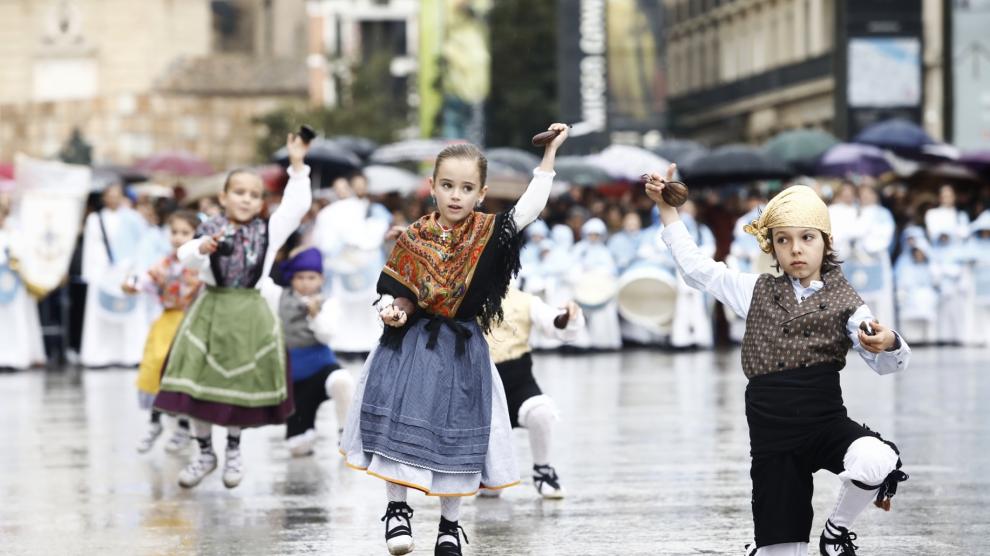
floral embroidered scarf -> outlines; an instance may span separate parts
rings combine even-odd
[[[174,309],[185,310],[192,302],[199,290],[200,286],[199,273],[191,269],[184,268],[175,255],[174,253],[160,262],[157,266],[163,271],[164,281],[158,285],[160,301],[164,309]]]
[[[396,280],[416,295],[418,305],[428,312],[450,318],[455,316],[471,284],[478,261],[493,234],[496,219],[495,215],[475,212],[452,230],[444,232],[438,221],[438,213],[434,212],[413,223],[399,238],[389,257],[383,272]]]
[[[197,236],[212,235],[222,232],[221,241],[231,244],[232,248],[230,254],[223,254],[220,249],[211,256],[211,265],[217,285],[223,287],[253,287],[261,277],[268,241],[268,226],[264,219],[256,218],[245,224],[235,225],[221,214],[199,225]]]

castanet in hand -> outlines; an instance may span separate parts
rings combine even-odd
[[[680,207],[688,200],[688,188],[683,182],[674,180],[666,180],[664,188],[661,193],[663,200],[669,205],[673,207]],[[651,182],[651,177],[647,173],[640,177],[645,182]]]
[[[556,138],[560,131],[553,130],[549,130],[537,134],[533,136],[531,141],[533,146],[542,147],[546,146],[550,143]]]

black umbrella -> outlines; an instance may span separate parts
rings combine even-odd
[[[367,161],[371,155],[379,146],[375,141],[364,137],[345,135],[340,135],[329,138],[329,140],[351,151],[360,157],[362,160]]]
[[[531,174],[532,170],[539,166],[540,162],[540,158],[529,152],[520,149],[512,148],[495,148],[486,151],[485,155],[488,160],[492,162],[497,162],[511,167],[527,175]]]
[[[688,185],[717,185],[775,179],[786,179],[794,174],[786,165],[768,156],[762,149],[744,144],[733,144],[717,148],[688,162],[681,170]]]
[[[320,187],[325,187],[331,185],[333,180],[339,177],[348,175],[362,167],[362,162],[360,157],[350,150],[334,141],[321,138],[316,138],[310,143],[309,150],[304,160],[312,168],[311,180]],[[273,159],[284,166],[289,164],[287,148],[283,147],[274,153]]]
[[[703,145],[695,141],[679,139],[664,140],[665,141],[659,145],[650,149],[654,153],[663,158],[679,165],[686,165],[696,158],[708,153],[709,149]]]
[[[555,162],[556,178],[561,181],[584,187],[593,187],[613,181],[612,177],[603,169],[587,160],[587,157],[575,156],[559,156]]]

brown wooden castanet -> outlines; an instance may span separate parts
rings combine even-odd
[[[674,180],[665,181],[665,187],[661,193],[662,197],[667,204],[673,207],[680,207],[688,200],[688,187],[682,182]],[[650,182],[651,178],[648,174],[644,174],[642,178],[644,182]]]
[[[560,131],[553,130],[549,130],[537,134],[533,136],[531,141],[533,146],[541,147],[545,146],[550,143],[556,138]]]

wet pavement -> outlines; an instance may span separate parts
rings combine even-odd
[[[225,490],[216,471],[194,490],[182,490],[175,481],[185,459],[164,453],[164,435],[151,453],[139,456],[133,447],[145,426],[145,416],[137,410],[133,370],[68,371],[0,374],[0,554],[286,554],[385,555],[383,536],[384,491],[381,481],[345,468],[336,450],[336,425],[331,407],[321,409],[316,457],[290,459],[279,426],[247,431],[242,439],[247,475],[239,489]],[[562,411],[553,458],[569,496],[563,501],[539,500],[528,478],[496,499],[468,499],[461,520],[470,538],[467,555],[739,554],[751,535],[747,434],[743,406],[744,381],[737,350],[673,354],[643,350],[588,356],[539,355],[536,360],[537,376]],[[902,485],[890,514],[870,507],[858,523],[860,554],[883,556],[990,554],[990,464],[990,349],[917,349],[909,371],[880,378],[852,354],[842,379],[849,414],[899,444],[910,480]],[[438,499],[410,495],[419,554],[431,554],[439,513]],[[826,471],[815,475],[815,538],[837,493],[838,480]],[[525,431],[516,431],[521,469],[531,468]],[[216,446],[223,447],[219,430],[215,432]]]

